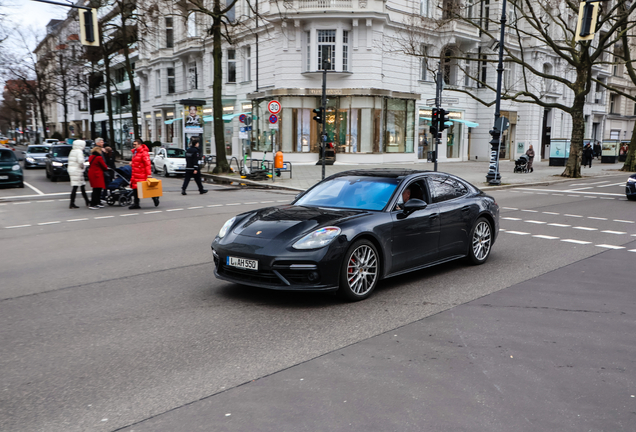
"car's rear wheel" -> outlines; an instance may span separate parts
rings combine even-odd
[[[340,278],[340,284],[338,292],[339,296],[349,301],[357,301],[365,299],[370,296],[379,281],[380,269],[380,259],[376,247],[368,240],[363,239],[355,242],[349,249],[345,255]]]
[[[153,162],[152,167],[152,173],[156,174],[158,173],[158,169],[157,171],[155,164]]]
[[[628,195],[626,196],[628,200],[632,201],[636,201],[636,195]]]
[[[166,177],[166,178],[170,176],[170,175],[166,166],[164,164],[163,171],[163,176]]]
[[[482,264],[487,260],[490,254],[493,238],[491,225],[485,218],[481,217],[477,219],[471,231],[470,239],[472,240],[469,249],[469,258],[472,263],[477,265]]]

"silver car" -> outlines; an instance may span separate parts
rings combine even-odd
[[[46,155],[49,151],[51,145],[43,144],[37,145],[28,145],[27,150],[22,152],[24,156],[24,169],[39,167],[45,168],[46,164]]]

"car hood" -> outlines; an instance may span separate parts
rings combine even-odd
[[[335,225],[347,219],[366,213],[366,211],[350,210],[341,210],[288,205],[261,209],[249,215],[232,230],[235,235],[267,239],[275,239],[280,236],[290,239],[322,226]]]
[[[27,153],[26,152],[25,157],[40,158],[46,157],[46,154],[48,153]]]

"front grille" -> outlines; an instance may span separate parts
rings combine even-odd
[[[271,271],[256,271],[244,270],[227,266],[222,264],[218,268],[219,273],[233,279],[245,282],[260,283],[270,285],[278,285],[282,286],[284,285],[280,279]]]

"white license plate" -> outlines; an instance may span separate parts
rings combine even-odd
[[[0,180],[8,180],[9,178],[9,176],[0,176]]]
[[[239,268],[258,271],[258,261],[249,259],[235,257],[227,256],[227,265]]]

